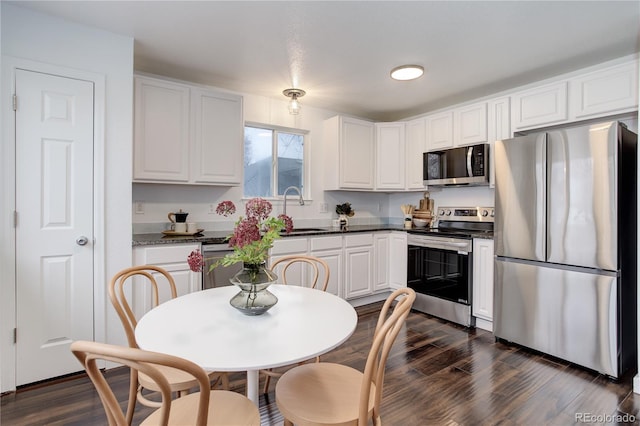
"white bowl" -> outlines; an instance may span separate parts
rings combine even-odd
[[[424,219],[414,218],[413,219],[413,223],[416,228],[423,228],[427,226],[428,221]]]

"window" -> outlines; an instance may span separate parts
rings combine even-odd
[[[286,188],[290,186],[300,187],[304,195],[304,145],[306,132],[292,129],[283,129],[267,126],[262,127],[254,126],[245,126],[244,145],[244,197],[274,197],[282,196]]]

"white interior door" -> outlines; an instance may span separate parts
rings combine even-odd
[[[16,371],[16,384],[20,385],[66,374],[83,369],[69,350],[70,342],[80,339],[93,340],[94,330],[93,305],[93,128],[94,84],[90,82],[24,70],[16,70],[16,92],[17,98],[16,121],[16,307],[17,314]]]

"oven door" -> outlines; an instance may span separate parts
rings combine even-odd
[[[408,286],[417,292],[453,302],[467,305],[471,305],[471,270],[472,254],[469,252],[440,248],[408,245]]]

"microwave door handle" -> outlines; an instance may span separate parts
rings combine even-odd
[[[467,169],[468,177],[473,177],[472,161],[473,147],[468,147],[467,150],[467,156],[466,160],[467,164]]]

